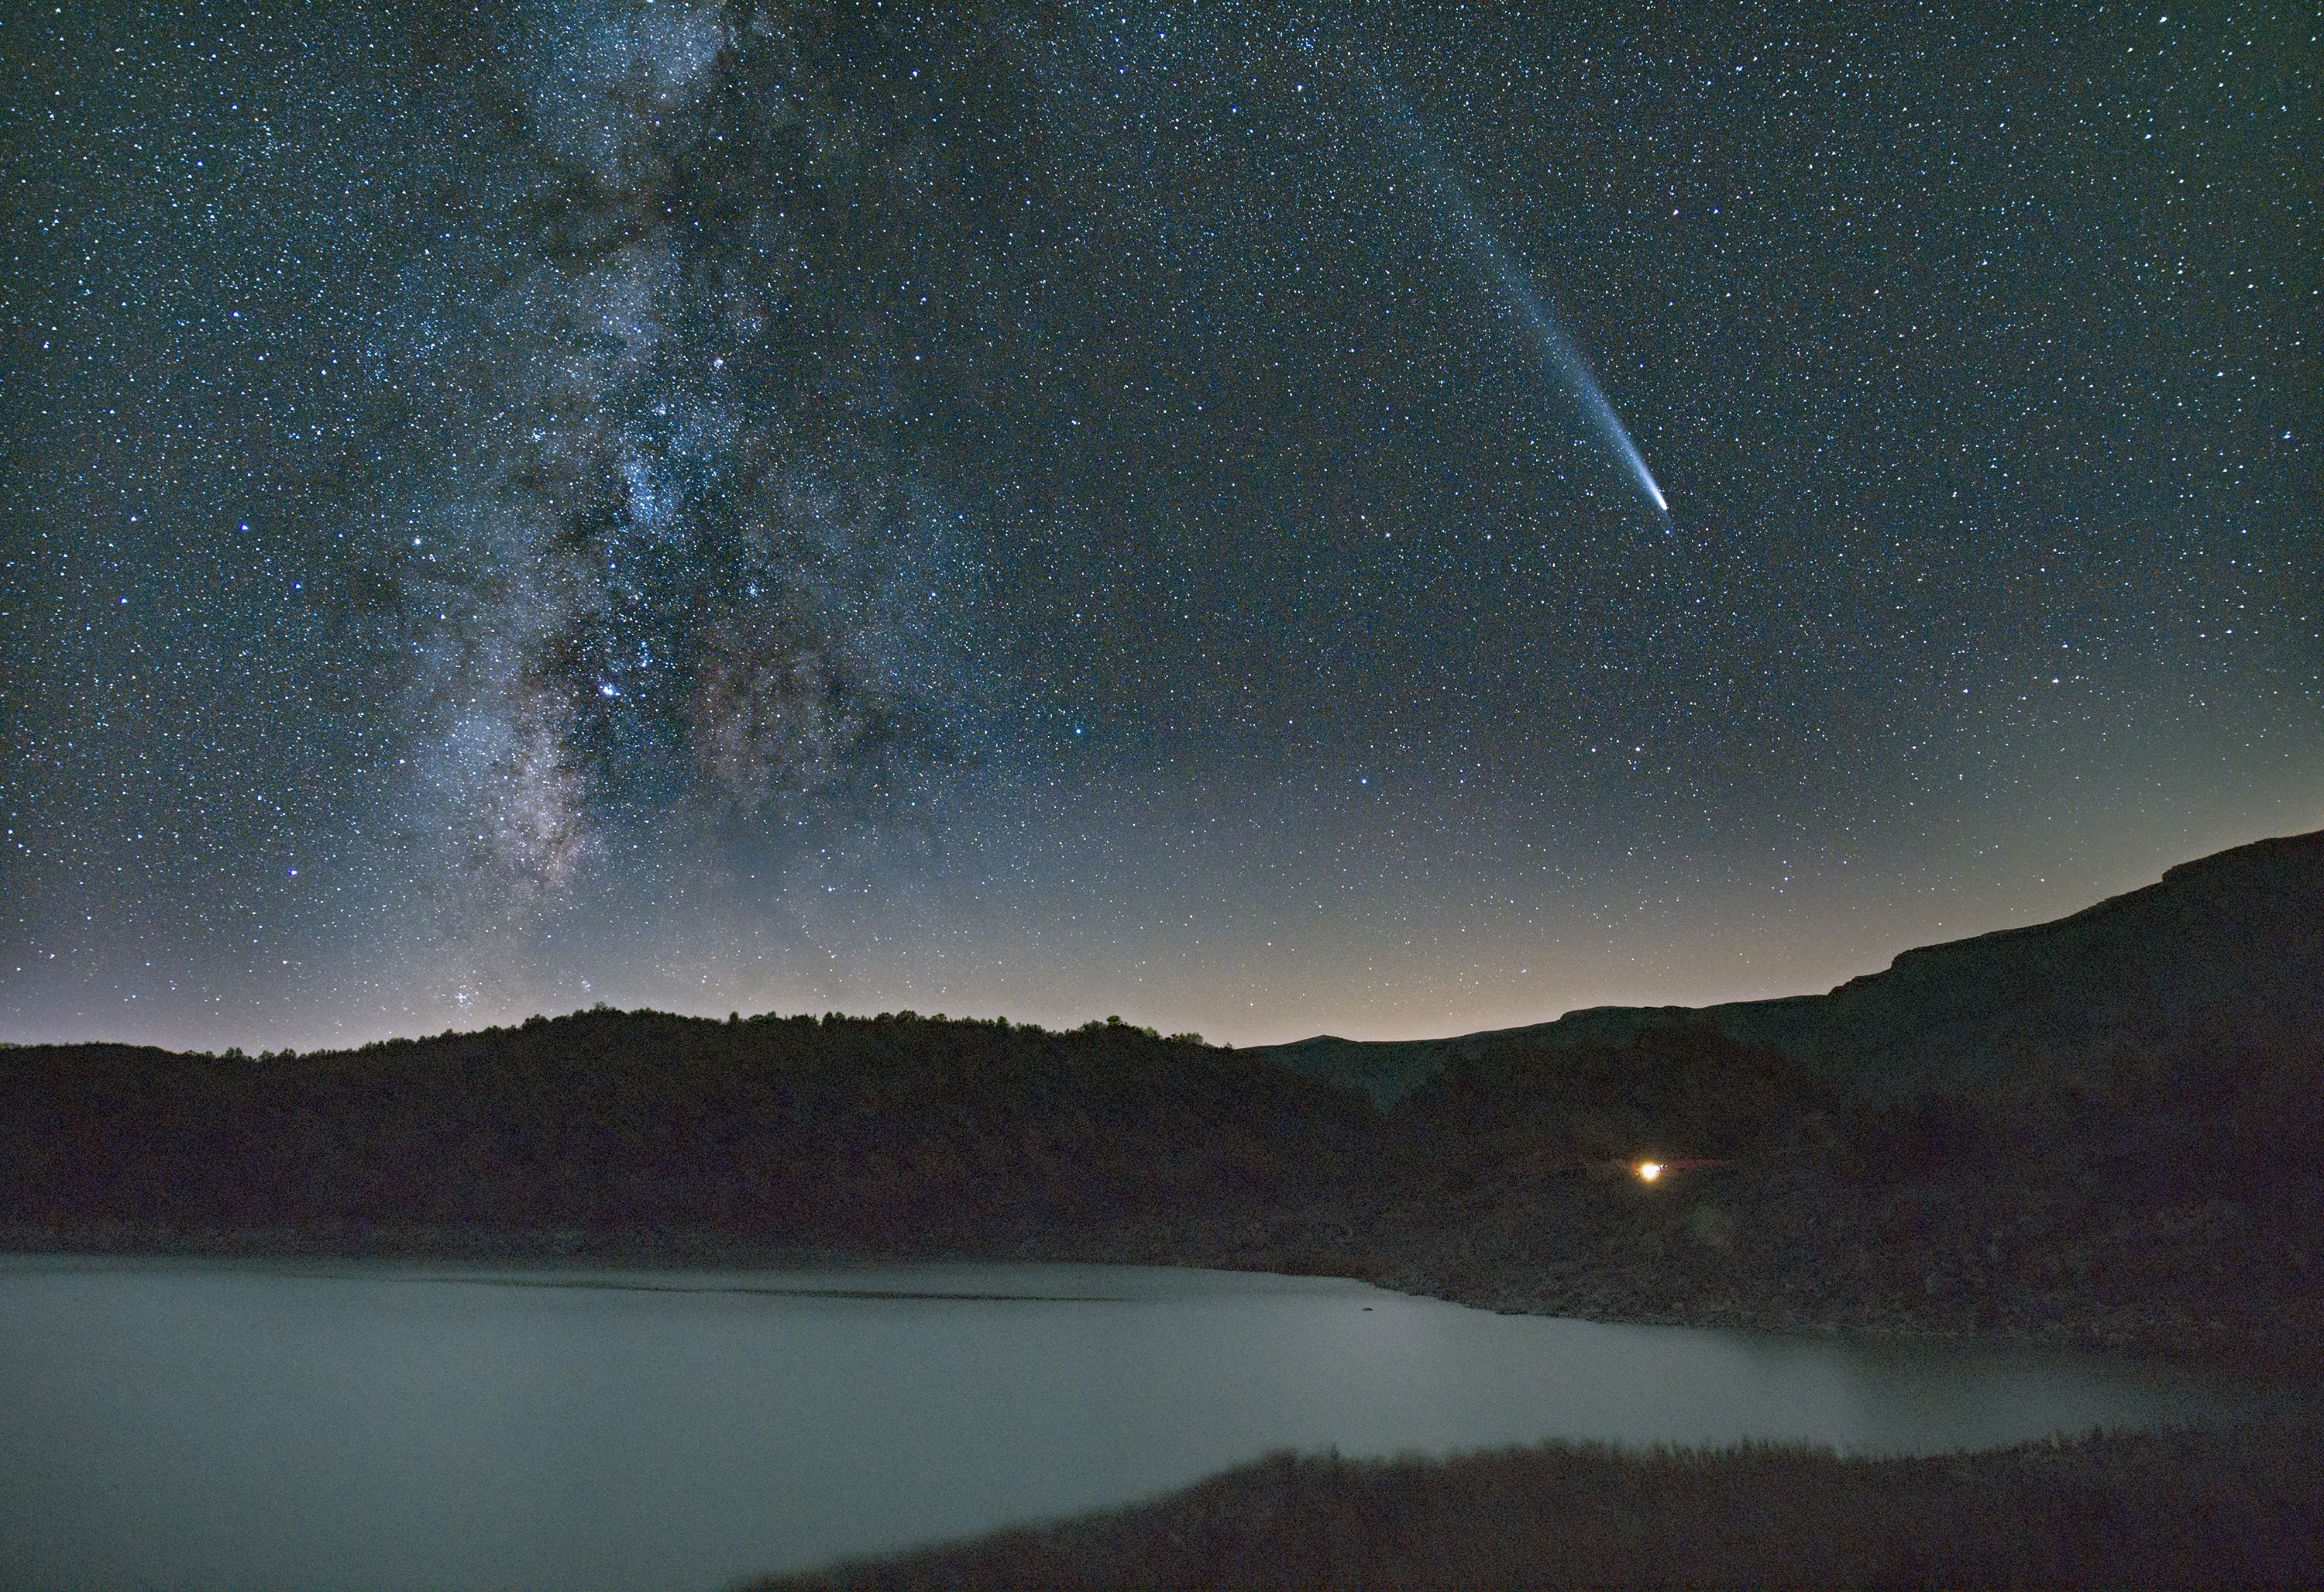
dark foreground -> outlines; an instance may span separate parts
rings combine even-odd
[[[2213,1371],[2307,1378],[2324,1367],[2324,1032],[2270,1044],[2215,1045],[1970,1094],[1868,1103],[1770,1052],[1683,1022],[1603,1044],[1546,1046],[1526,1037],[1481,1042],[1393,1108],[1245,1054],[1108,1024],[1070,1032],[917,1017],[703,1019],[604,1011],[334,1054],[246,1059],[97,1046],[0,1049],[0,1247],[33,1251],[415,1255],[744,1265],[839,1260],[973,1259],[1175,1265],[1348,1276],[1493,1309],[1671,1324],[2014,1340],[2165,1356]],[[1649,1186],[1627,1169],[1646,1157],[1682,1166]]]
[[[1430,1463],[1274,1456],[1144,1505],[767,1585],[771,1587],[1064,1587],[1917,1586],[2313,1587],[2324,1581],[2324,1430],[2313,1417],[2207,1432],[2173,1431],[2056,1441],[1987,1453],[1913,1459],[1847,1460],[1822,1450],[1773,1447],[1638,1454],[1560,1445]]]

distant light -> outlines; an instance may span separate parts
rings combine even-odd
[[[1650,1182],[1657,1180],[1664,1170],[1663,1164],[1651,1161],[1639,1163],[1636,1170],[1641,1179]]]

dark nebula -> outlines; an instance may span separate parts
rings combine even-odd
[[[1123,1017],[1238,1041],[1455,1032],[1614,1000],[1693,1001],[1822,988],[1914,943],[2056,915],[2232,842],[2324,823],[2319,98],[2313,28],[2292,9],[2068,14],[2039,6],[1016,6],[546,0],[541,5],[119,5],[24,8],[6,20],[0,514],[0,1036],[308,1046],[590,1005]]]

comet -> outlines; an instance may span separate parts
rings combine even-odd
[[[1542,291],[1479,213],[1471,198],[1439,155],[1417,117],[1366,62],[1363,69],[1386,122],[1397,131],[1425,182],[1435,220],[1520,326],[1531,345],[1572,399],[1589,426],[1652,505],[1667,529],[1671,518],[1668,501],[1610,400]]]
[[[1526,329],[1537,351],[1555,371],[1602,441],[1666,521],[1670,517],[1667,501],[1629,433],[1582,355],[1545,301],[1462,198],[1467,233],[1465,246],[1492,280]]]

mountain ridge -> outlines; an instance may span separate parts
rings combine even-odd
[[[2198,1043],[2269,1043],[2312,1027],[2324,1013],[2324,830],[2254,842],[2172,866],[2154,883],[2120,893],[2063,917],[1903,950],[1884,969],[1848,980],[1826,991],[1702,1006],[1591,1007],[1547,1021],[1436,1039],[1366,1042],[1326,1035],[1250,1051],[1315,1079],[1364,1090],[1383,1110],[1435,1076],[1448,1062],[1517,1043],[1549,1049],[1623,1043],[1645,1030],[1706,1024],[1732,1040],[1777,1049],[1845,1091],[1875,1100],[2045,1081],[2082,1070],[2102,1071]]]

